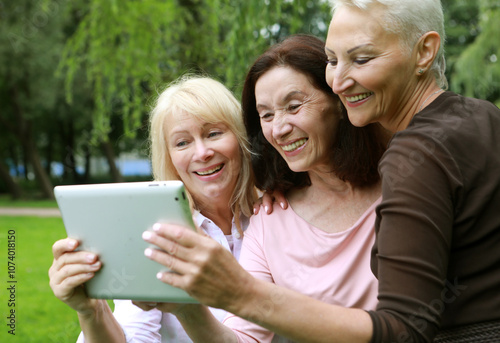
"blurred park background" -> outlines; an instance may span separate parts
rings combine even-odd
[[[270,45],[293,33],[309,33],[325,39],[330,17],[330,6],[326,0],[50,0],[0,0],[0,192],[13,198],[53,198],[53,185],[150,179],[147,139],[147,119],[154,97],[171,81],[186,72],[203,72],[217,78],[233,90],[238,98],[248,66]],[[448,76],[451,90],[500,104],[500,2],[496,0],[443,0],[446,17]]]
[[[186,72],[205,73],[222,81],[239,97],[248,66],[269,46],[290,34],[307,33],[325,39],[330,17],[330,4],[325,0],[0,0],[0,208],[23,207],[54,208],[53,186],[63,184],[151,180],[148,157],[147,132],[148,114],[155,96],[170,82]],[[74,342],[79,331],[76,314],[53,296],[48,284],[47,270],[52,262],[51,246],[58,239],[66,237],[61,217],[0,216],[0,262],[7,265],[7,232],[14,229],[16,238],[17,322],[16,336],[7,333],[8,326],[2,325],[0,342]],[[488,100],[500,106],[500,2],[496,0],[443,0],[446,19],[447,43],[447,74],[451,91]],[[5,319],[9,310],[6,296],[7,266],[1,272],[0,312]]]

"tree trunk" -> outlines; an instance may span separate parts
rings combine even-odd
[[[43,198],[54,199],[53,189],[53,185],[42,164],[38,151],[35,146],[31,128],[31,125],[28,123],[22,142],[27,159],[30,163],[32,167]]]
[[[88,146],[84,147],[85,161],[84,169],[83,180],[81,180],[85,183],[88,183],[90,180],[91,160],[91,150],[89,146],[87,145]]]
[[[101,142],[101,148],[106,159],[108,163],[111,177],[112,178],[113,182],[123,182],[123,178],[116,164],[114,150],[112,145],[108,138],[107,140]]]
[[[76,158],[76,152],[74,126],[71,121],[66,124],[64,121],[59,121],[59,129],[61,140],[65,147],[63,159],[63,178],[66,180],[70,180],[74,184],[80,183],[80,179],[77,171]]]
[[[46,160],[45,171],[49,178],[52,172],[52,166],[51,166],[53,159],[53,139],[48,139],[48,142],[47,147],[45,151],[45,156]]]
[[[2,179],[6,186],[13,200],[14,199],[19,199],[21,196],[21,188],[10,174],[8,168],[4,163],[0,161],[0,179]]]
[[[17,86],[13,86],[10,90],[12,103],[16,120],[16,128],[9,122],[3,119],[2,122],[15,136],[22,143],[25,161],[30,163],[35,174],[35,178],[39,186],[43,198],[54,199],[53,187],[49,177],[42,166],[39,154],[35,144],[30,121],[25,118],[23,109],[20,104],[18,90]],[[25,167],[27,170],[27,164],[26,162]]]
[[[29,160],[28,160],[26,152],[25,153],[24,149],[21,149],[22,151],[23,166],[24,166],[23,172],[23,176],[25,180],[29,180]],[[20,140],[24,139],[21,137],[19,137]]]
[[[15,175],[16,177],[20,177],[21,176],[19,170],[19,157],[17,152],[13,144],[8,146],[8,152],[9,156],[13,162],[15,169]]]

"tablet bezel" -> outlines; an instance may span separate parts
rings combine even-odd
[[[181,181],[160,181],[158,182],[133,182],[102,184],[62,186],[55,187],[54,192],[68,236],[80,241],[79,250],[94,252],[98,254],[103,267],[85,285],[89,297],[103,299],[127,299],[141,301],[192,303],[198,302],[184,291],[166,284],[156,278],[157,272],[169,270],[144,256],[144,250],[150,245],[142,239],[142,233],[147,230],[151,230],[153,225],[158,222],[179,224],[195,229],[184,186]]]

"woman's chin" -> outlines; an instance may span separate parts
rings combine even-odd
[[[371,123],[370,122],[365,116],[361,116],[353,114],[349,114],[348,112],[348,116],[349,120],[353,126],[358,127],[363,127]]]

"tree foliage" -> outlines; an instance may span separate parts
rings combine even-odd
[[[74,89],[80,85],[74,83],[74,75],[82,69],[86,77],[85,81],[90,85],[94,106],[92,114],[93,131],[99,136],[108,134],[111,130],[110,114],[120,110],[127,132],[139,125],[144,104],[144,89],[148,83],[160,80],[162,73],[175,72],[176,66],[173,60],[164,61],[164,50],[177,50],[176,40],[178,31],[170,29],[180,24],[176,19],[180,17],[178,8],[170,1],[145,0],[141,1],[93,1],[87,5],[87,11],[72,37],[68,40],[64,49],[59,71],[65,74],[67,102],[72,103]]]
[[[467,96],[475,97],[490,100],[500,106],[500,63],[498,60],[500,57],[500,46],[498,43],[498,37],[500,37],[500,3],[495,0],[481,0],[475,3],[477,16],[474,23],[473,32],[476,34],[473,41],[469,44],[458,54],[451,57],[454,65],[450,78],[450,82],[451,88]],[[472,5],[463,3],[463,7]]]
[[[53,110],[57,102],[57,88],[61,85],[61,80],[53,77],[54,67],[58,62],[59,57],[58,53],[63,46],[62,33],[62,17],[60,13],[61,8],[58,3],[46,1],[35,2],[24,0],[2,4],[0,15],[0,26],[2,34],[0,38],[0,105],[2,109],[0,117],[0,133],[3,139],[0,145],[0,154],[5,164],[6,156],[18,155],[21,150],[25,166],[29,164],[39,184],[42,194],[46,197],[52,197],[52,185],[44,168],[41,156],[37,147],[38,143],[48,138],[39,127],[55,119],[56,114]]]
[[[60,161],[64,167],[63,182],[74,183],[88,181],[90,157],[94,155],[106,156],[116,181],[121,178],[114,165],[113,158],[123,150],[144,150],[148,115],[152,100],[167,84],[186,72],[205,73],[222,81],[239,97],[247,69],[260,54],[271,45],[294,33],[309,33],[324,39],[331,15],[328,0],[36,0],[0,1],[0,155],[0,174],[4,187],[15,188],[16,177],[9,179],[8,168],[17,165],[29,166],[45,195],[50,196],[51,161]],[[442,0],[445,11],[447,38],[446,46],[447,74],[451,90],[470,96],[487,99],[500,105],[500,47],[497,43],[500,35],[500,5],[497,0]],[[85,163],[85,176],[77,170],[77,163]],[[16,178],[26,177],[32,172],[26,172]]]
[[[187,71],[203,72],[219,78],[229,86],[238,88],[244,78],[249,63],[268,46],[288,34],[299,32],[311,32],[321,36],[325,34],[329,12],[327,2],[270,0],[266,1],[216,0],[147,0],[137,1],[91,0],[86,4],[87,10],[76,31],[66,44],[60,65],[60,73],[65,75],[67,100],[71,103],[76,85],[73,75],[80,70],[85,70],[86,81],[91,85],[95,107],[93,113],[94,133],[100,137],[111,132],[111,115],[118,111],[123,119],[125,132],[132,133],[139,126],[149,98],[162,83],[171,81]]]

